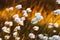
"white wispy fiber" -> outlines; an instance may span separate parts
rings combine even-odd
[[[24,25],[24,22],[22,22],[26,19],[24,17],[20,18],[19,18],[18,14],[15,14],[13,17],[16,22],[21,25]]]
[[[24,17],[28,17],[28,14],[26,10],[22,10],[23,15]]]
[[[13,22],[11,21],[5,21],[5,25],[13,26]]]
[[[41,39],[43,39],[44,35],[42,34],[38,34],[38,37]]]
[[[37,20],[42,20],[43,19],[43,15],[42,17],[41,13],[35,13],[35,18],[36,16]]]
[[[60,0],[56,0],[57,3],[60,4]]]
[[[36,13],[35,16],[36,17],[32,19],[31,22],[33,24],[35,24],[39,21],[43,20],[43,17],[40,13]]]
[[[22,19],[24,22],[25,18],[26,17],[21,17],[21,21]]]
[[[28,14],[26,13],[23,14],[24,17],[28,17]]]
[[[20,40],[20,37],[15,37],[16,40]]]
[[[51,37],[49,37],[49,40],[53,40],[53,38]]]
[[[0,40],[2,40],[2,38],[0,38]]]
[[[23,21],[20,19],[18,18],[14,20],[16,21],[16,22],[21,25],[24,25]]]
[[[8,33],[10,33],[10,28],[8,28],[5,26],[3,27],[2,28],[3,32]]]
[[[55,24],[54,22],[54,27],[58,28],[59,26],[57,22]]]
[[[13,35],[13,37],[16,37],[18,34],[18,32],[14,32]]]
[[[10,38],[10,35],[6,35],[3,37],[7,40]]]
[[[16,26],[14,30],[15,31],[21,30],[20,26]]]
[[[27,8],[26,10],[27,12],[31,12],[32,11],[31,8]]]
[[[48,28],[53,28],[53,26],[52,25],[48,25]]]
[[[32,24],[36,24],[38,22],[37,19],[38,18],[33,18],[31,21]]]
[[[58,35],[54,35],[50,37],[46,36],[42,35],[44,34],[39,34],[38,37],[43,40],[60,40],[60,36]]]
[[[31,8],[27,8],[26,10],[22,10],[23,15],[24,17],[28,17],[28,12],[31,12],[32,11]]]
[[[49,25],[53,25],[53,23],[49,23]]]
[[[15,8],[17,9],[21,9],[22,7],[22,5],[20,3],[18,6],[17,4]]]
[[[38,21],[39,21],[43,20],[43,16],[38,16],[36,17]]]
[[[52,31],[55,33],[58,31],[54,30]]]
[[[20,15],[17,14],[13,15],[13,18],[19,18],[19,16]]]
[[[49,23],[48,26],[48,28],[53,28],[53,23]]]
[[[40,16],[42,14],[39,12],[37,13],[35,13],[35,17]]]
[[[60,40],[60,36],[58,35],[54,35],[52,36],[53,40]]]
[[[50,23],[48,24],[48,28],[53,28],[54,27],[58,28],[59,26],[60,25],[56,22],[54,23]]]
[[[38,32],[39,28],[38,26],[34,26],[33,28],[36,32],[37,30]]]
[[[44,35],[43,40],[48,40],[48,38],[49,37],[45,36]]]
[[[35,37],[35,34],[31,33],[29,33],[29,37],[32,39],[36,38]]]
[[[54,35],[51,37],[49,37],[49,40],[60,40],[60,36],[58,35]]]
[[[10,6],[9,11],[13,11],[13,9],[15,8],[11,7]]]
[[[60,15],[60,9],[56,9],[58,10],[54,10],[54,14],[56,15]]]

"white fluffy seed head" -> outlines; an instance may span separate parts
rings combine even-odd
[[[24,21],[25,19],[25,17],[21,17],[21,20]]]
[[[24,17],[28,17],[28,14],[26,10],[22,10],[23,15]]]
[[[53,30],[54,33],[56,33],[56,30]]]
[[[60,9],[56,9],[58,10],[54,10],[54,14],[56,15],[60,15]]]
[[[5,25],[9,25],[8,21],[5,21]]]
[[[52,25],[48,25],[48,28],[53,28],[53,26]]]
[[[11,20],[9,23],[9,26],[13,26],[13,22]]]
[[[33,18],[31,21],[32,24],[36,24],[38,22],[37,18]]]
[[[33,28],[36,32],[37,30],[38,32],[39,28],[38,26],[34,26]]]
[[[35,13],[35,17],[40,16],[42,14],[38,12],[39,13]]]
[[[24,22],[22,20],[18,23],[23,26],[24,24]]]
[[[15,18],[19,18],[19,16],[20,15],[16,14],[12,17],[15,19]]]
[[[49,23],[49,25],[53,25],[53,23]]]
[[[51,37],[49,37],[49,40],[53,40],[53,38]]]
[[[3,28],[2,26],[2,29],[5,33],[7,29],[7,28],[5,25]]]
[[[56,0],[57,3],[60,4],[60,0]]]
[[[24,17],[28,17],[28,14],[26,13],[23,14]]]
[[[41,39],[43,39],[44,35],[42,34],[38,34],[38,37]]]
[[[31,8],[27,8],[27,10],[26,8],[27,12],[31,12],[32,11]]]
[[[6,20],[5,25],[13,26],[13,22],[11,21],[7,21]]]
[[[58,28],[59,27],[58,23],[54,23],[54,27]]]
[[[14,8],[19,9],[23,8],[22,7],[22,5],[18,5]]]
[[[38,16],[36,17],[38,21],[39,21],[43,20],[43,16]]]
[[[13,11],[13,7],[11,7],[10,6],[9,11]]]
[[[60,40],[60,36],[58,35],[54,35],[52,36],[53,40]]]
[[[24,13],[28,13],[27,12],[26,10],[22,10],[23,15]]]
[[[15,32],[13,33],[13,37],[15,37],[19,34],[16,32]]]
[[[19,18],[18,14],[15,14],[13,17],[16,22],[21,25],[25,25],[23,24],[23,20],[25,20],[25,18],[24,17],[20,18]]]
[[[36,36],[32,33],[29,33],[29,37],[32,39],[36,38],[34,37]]]
[[[43,15],[42,17],[41,13],[36,13],[35,16],[37,19],[37,20],[41,21],[43,19]]]
[[[16,26],[14,30],[17,30],[15,31],[20,30],[21,30],[20,26]]]
[[[0,38],[0,40],[2,40],[2,38]]]
[[[19,23],[21,19],[19,18],[15,18],[14,21],[17,21],[15,22]]]
[[[7,29],[7,28],[8,27],[4,26],[3,25],[2,30]]]
[[[45,36],[44,35],[43,40],[48,40],[48,38],[49,37]]]
[[[23,25],[24,25],[24,23],[22,19],[20,18],[15,18],[15,20],[18,24]]]
[[[10,28],[8,28],[5,26],[3,27],[2,28],[3,32],[8,33],[10,33]]]
[[[5,39],[9,39],[10,37],[10,35],[5,35],[5,37],[4,35]]]
[[[14,39],[19,40],[20,40],[20,37],[17,37]]]

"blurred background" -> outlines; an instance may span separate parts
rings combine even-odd
[[[18,4],[22,4],[24,8],[25,6],[25,8],[36,5],[40,5],[40,6],[44,5],[46,11],[47,9],[50,10],[51,9],[52,10],[60,8],[60,4],[57,4],[56,0],[0,0],[0,10],[1,10],[7,7],[14,6]],[[49,8],[46,7],[50,6],[49,7]]]

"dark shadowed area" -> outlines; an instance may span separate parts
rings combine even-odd
[[[7,7],[14,6],[17,4],[22,4],[24,8],[25,7],[26,8],[32,6],[41,4],[40,5],[40,6],[44,5],[46,11],[47,10],[51,10],[49,9],[53,10],[57,8],[60,8],[60,5],[57,5],[56,0],[0,0],[0,10],[1,10]],[[48,8],[48,6],[49,6],[49,7]]]

